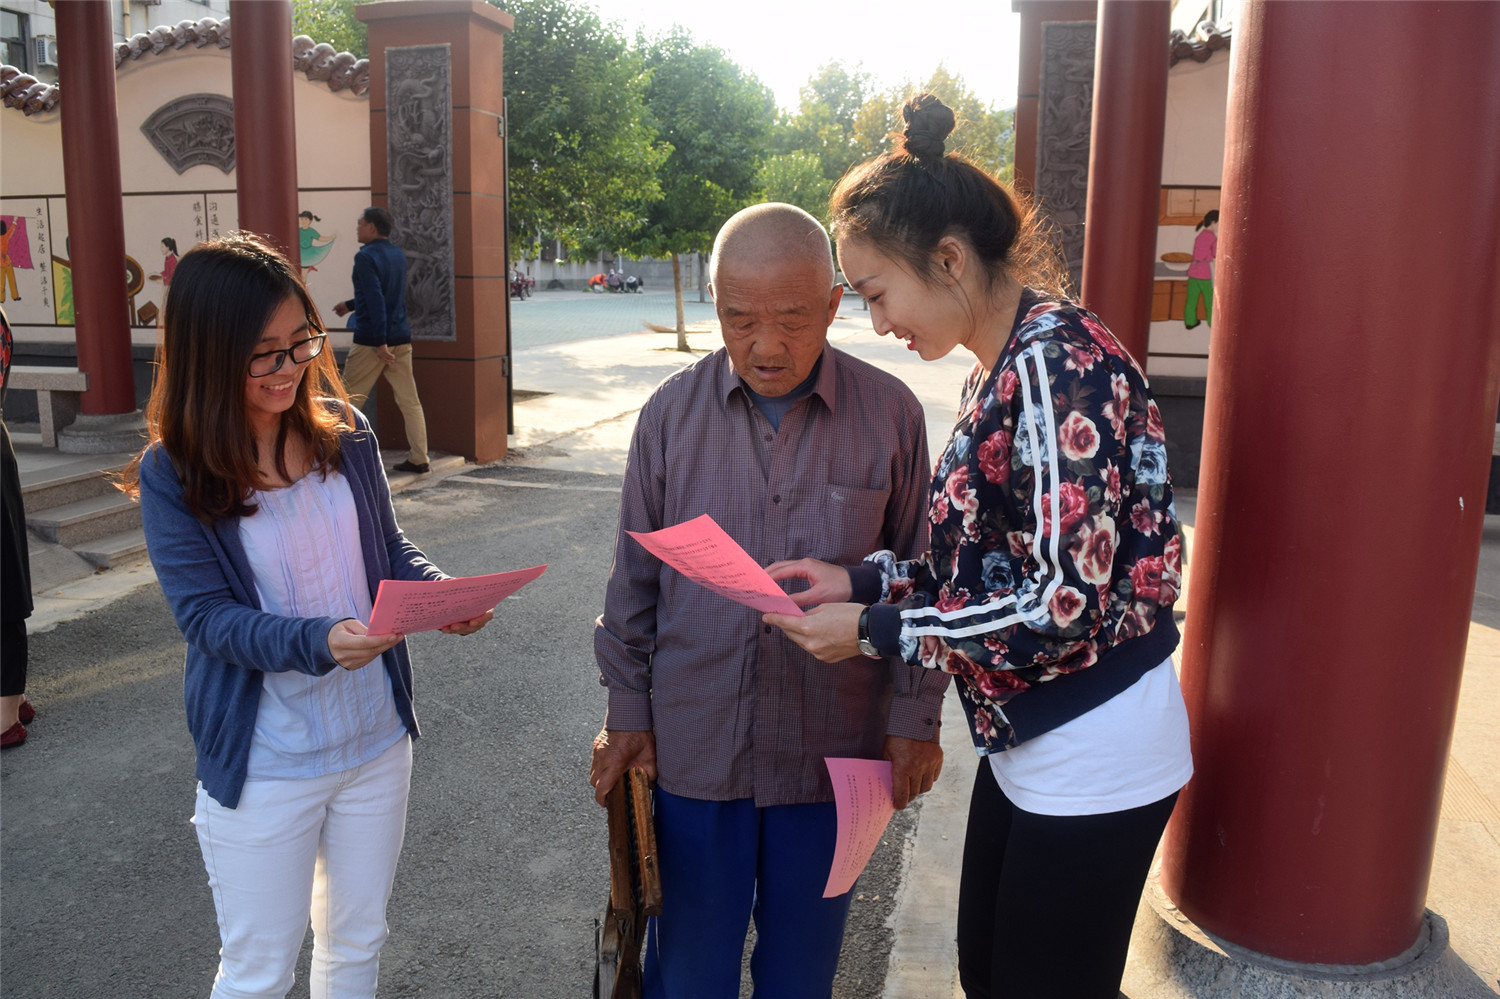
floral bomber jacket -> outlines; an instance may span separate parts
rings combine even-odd
[[[900,655],[906,662],[955,673],[979,753],[1002,751],[1103,703],[1168,657],[1179,640],[1171,612],[1181,581],[1181,542],[1167,467],[1163,423],[1142,371],[1100,320],[1070,301],[1042,301],[1028,288],[1018,311],[1018,324],[988,377],[977,364],[966,383],[958,422],[935,471],[930,494],[931,551],[919,561],[899,562],[887,551],[866,559],[881,572],[882,602],[900,608]]]

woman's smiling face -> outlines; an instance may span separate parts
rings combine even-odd
[[[279,424],[282,414],[291,409],[308,362],[297,362],[287,355],[277,370],[263,377],[256,377],[246,374],[245,397],[246,417],[251,427],[273,427]],[[285,349],[309,336],[309,321],[302,302],[296,295],[290,295],[274,312],[253,349],[252,355]]]
[[[857,237],[838,239],[838,257],[841,268],[852,289],[867,300],[874,329],[879,335],[892,334],[901,339],[925,361],[943,358],[962,342],[967,318],[951,286],[922,281],[905,265],[877,250],[868,242]]]

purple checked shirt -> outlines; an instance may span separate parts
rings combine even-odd
[[[813,390],[782,417],[777,431],[754,406],[723,348],[664,381],[641,409],[622,489],[619,530],[604,610],[595,627],[595,654],[608,695],[608,728],[655,732],[660,786],[676,795],[707,800],[754,799],[759,807],[833,800],[824,756],[882,758],[884,736],[932,739],[949,676],[889,659],[819,663],[748,609],[691,582],[647,552],[624,532],[659,530],[707,513],[760,564],[808,556],[839,564],[856,565],[867,553],[887,548],[915,557],[927,548],[926,496],[930,472],[922,408],[904,383],[826,345]]]

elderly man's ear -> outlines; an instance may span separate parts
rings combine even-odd
[[[828,324],[830,325],[836,317],[838,309],[844,289],[843,283],[837,283],[832,287],[830,296],[828,316]]]

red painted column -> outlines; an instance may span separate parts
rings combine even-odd
[[[89,373],[89,388],[81,397],[81,411],[87,415],[130,414],[136,409],[124,267],[125,251],[111,6],[108,0],[78,0],[57,5],[55,12],[60,43],[59,85],[66,98],[60,103],[67,215],[79,370]]]
[[[1159,208],[1169,58],[1170,4],[1165,0],[1099,0],[1097,41],[1081,299],[1107,324],[1142,367],[1146,366]]]
[[[1300,963],[1365,964],[1392,958],[1412,944],[1420,931],[1474,589],[1500,373],[1500,145],[1490,124],[1500,120],[1500,74],[1477,71],[1500,54],[1500,4],[1399,2],[1293,4],[1248,0],[1235,24],[1215,319],[1183,666],[1196,770],[1168,830],[1161,883],[1181,911],[1208,932],[1256,952]],[[1433,58],[1432,39],[1462,39],[1466,59]],[[1348,57],[1329,63],[1330,38]]]
[[[238,227],[267,236],[287,253],[295,265],[301,263],[297,219],[297,174],[293,91],[292,20],[290,0],[230,0],[232,33],[232,88],[234,101]]]

